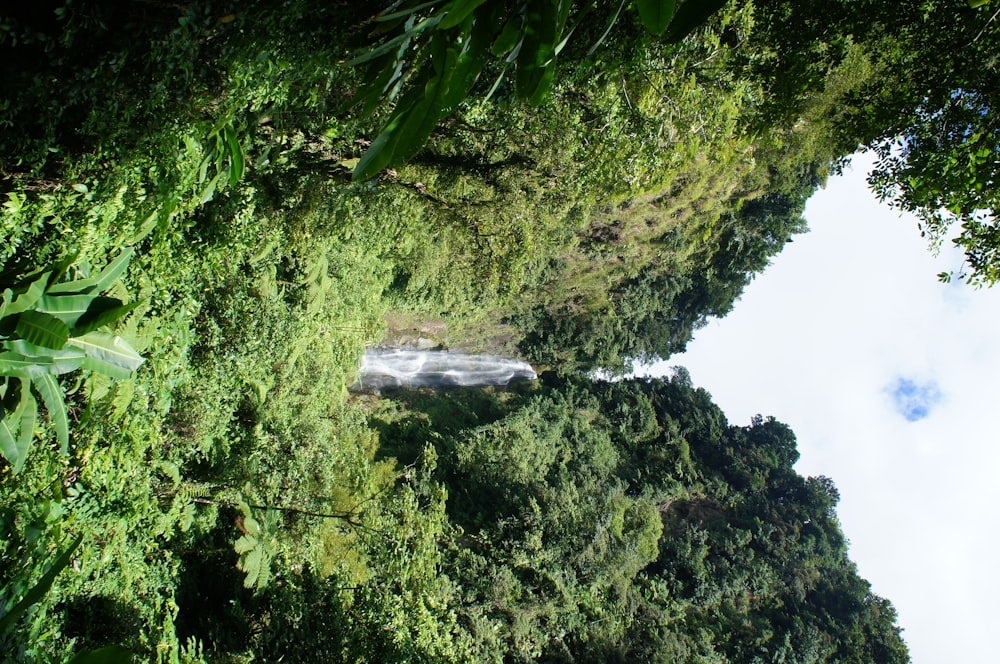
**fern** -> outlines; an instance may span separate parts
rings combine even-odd
[[[244,533],[233,545],[239,557],[236,567],[246,574],[243,587],[259,592],[266,587],[271,577],[271,565],[278,550],[278,542],[273,533],[278,524],[278,513],[272,510],[265,511],[262,523],[254,518],[250,507],[245,503],[241,503],[240,508],[243,513],[242,525]]]

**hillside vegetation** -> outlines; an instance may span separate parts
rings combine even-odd
[[[885,146],[914,127],[941,101],[978,131],[978,146],[997,140],[992,113],[969,115],[968,108],[989,103],[997,77],[927,77],[937,97],[900,74],[906,61],[943,47],[899,27],[896,3],[731,2],[677,32],[694,3],[679,3],[673,27],[659,28],[667,2],[403,2],[391,6],[322,2],[138,2],[116,5],[79,0],[0,11],[0,264],[0,400],[0,653],[11,662],[61,662],[90,651],[97,661],[424,661],[907,662],[892,607],[857,576],[835,518],[836,490],[828,479],[797,476],[793,433],[768,418],[733,427],[684,374],[660,381],[604,383],[586,376],[679,351],[708,317],[726,315],[745,286],[804,225],[804,202],[861,144],[884,150],[881,191],[904,205],[932,205],[896,185],[947,188],[914,175],[922,162]],[[544,374],[538,385],[499,390],[363,395],[349,393],[364,348],[408,335],[430,336],[437,345],[520,355]],[[460,94],[430,113],[402,157],[375,164],[380,137],[452,75],[448,46],[475,45],[510,23],[545,57],[508,60],[495,40]],[[968,148],[969,132],[950,146],[973,160],[965,172],[984,194],[951,210],[968,234],[972,275],[989,283],[989,162]],[[956,3],[960,27],[946,26],[944,1],[931,3],[924,19],[943,42],[968,25],[981,33],[953,61],[997,43],[990,14]],[[376,61],[414,73],[397,99],[365,96]],[[429,47],[388,41],[437,16]],[[551,9],[571,38],[555,53],[556,33],[533,32]],[[445,11],[469,11],[446,32]],[[954,219],[941,217],[934,238]]]

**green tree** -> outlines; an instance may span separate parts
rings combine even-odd
[[[918,215],[922,231],[935,247],[949,239],[966,253],[967,268],[956,275],[976,285],[992,285],[1000,279],[1000,229],[996,226],[1000,204],[1000,115],[997,111],[1000,101],[1000,24],[997,20],[997,2],[965,2],[958,1],[925,3],[919,12],[907,11],[898,30],[876,42],[882,74],[878,93],[870,102],[881,110],[873,110],[878,132],[867,144],[880,158],[869,180],[878,196],[900,209]]]

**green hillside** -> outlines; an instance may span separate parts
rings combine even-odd
[[[995,281],[996,28],[989,3],[927,2],[918,16],[889,2],[734,2],[487,0],[379,3],[218,1],[105,3],[69,0],[0,10],[0,401],[0,654],[12,662],[119,661],[422,661],[908,662],[892,607],[857,576],[835,518],[836,491],[830,480],[796,475],[794,434],[769,418],[734,427],[683,374],[663,381],[604,383],[586,376],[679,351],[708,317],[726,315],[748,282],[800,231],[805,200],[861,146],[883,156],[872,183],[888,201],[923,214],[932,243],[959,229],[972,283]],[[537,386],[376,396],[349,392],[366,346],[414,342],[523,357],[543,375]]]

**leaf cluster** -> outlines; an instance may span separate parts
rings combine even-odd
[[[362,104],[363,115],[394,101],[393,110],[381,131],[354,168],[352,178],[359,182],[373,177],[385,168],[405,163],[416,155],[437,125],[467,98],[483,70],[499,72],[485,99],[490,100],[510,68],[513,73],[515,97],[536,105],[544,100],[552,89],[558,57],[576,30],[599,7],[597,2],[576,3],[571,0],[460,0],[440,1],[400,0],[373,18],[375,26],[370,35],[375,44],[362,49],[348,64],[368,66],[353,103]],[[644,26],[653,35],[664,34],[667,41],[676,42],[707,20],[725,1],[677,3],[673,0],[643,0],[635,4]],[[592,53],[607,36],[626,2],[622,1],[600,39],[590,49]]]
[[[0,451],[16,473],[22,468],[34,436],[37,407],[33,392],[42,397],[64,455],[68,454],[69,430],[62,389],[55,377],[83,369],[115,378],[128,378],[144,360],[124,339],[99,329],[121,319],[138,306],[139,302],[127,304],[116,298],[101,296],[122,276],[133,254],[127,249],[94,276],[63,280],[77,258],[73,254],[48,270],[27,276],[4,289],[0,309],[0,371],[3,382],[0,391],[4,401],[3,418],[0,422]]]

